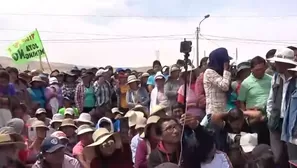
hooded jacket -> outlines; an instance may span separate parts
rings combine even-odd
[[[100,124],[105,121],[106,122],[110,123],[111,130],[110,131],[110,132],[114,132],[114,127],[111,119],[106,117],[102,117],[101,120],[100,118],[96,125],[96,128],[100,128]]]

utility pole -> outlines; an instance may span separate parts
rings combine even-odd
[[[198,27],[196,29],[196,34],[197,32],[196,37],[196,51],[197,49],[196,54],[196,64],[197,66],[195,67],[199,67],[199,61],[200,63],[199,54],[199,43],[200,29],[201,23],[206,19],[210,17],[210,15],[208,14],[204,16],[204,17],[199,23]]]
[[[160,61],[160,51],[158,50],[157,49],[155,53],[156,55],[156,60]]]
[[[236,48],[236,64],[238,60],[238,48]]]

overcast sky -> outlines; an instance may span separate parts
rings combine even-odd
[[[179,58],[184,58],[179,52],[180,41],[185,37],[193,40],[193,51],[190,58],[192,59],[196,56],[195,47],[195,30],[204,15],[211,14],[210,18],[204,21],[201,27],[200,57],[207,55],[214,49],[218,47],[226,47],[231,57],[235,55],[236,48],[238,48],[239,61],[247,60],[257,55],[264,56],[269,49],[282,47],[290,45],[297,45],[297,23],[296,0],[241,0],[239,5],[237,0],[226,0],[222,1],[212,0],[203,1],[199,0],[82,0],[50,0],[45,1],[35,0],[9,0],[1,3],[0,8],[0,56],[7,56],[6,50],[7,46],[36,28],[40,31],[40,35],[42,39],[50,61],[83,65],[104,66],[110,64],[115,66],[130,67],[149,66],[155,58],[158,50],[161,62],[165,65],[171,65]]]

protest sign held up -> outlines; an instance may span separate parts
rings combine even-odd
[[[35,30],[23,38],[15,42],[11,45],[9,46],[7,50],[9,54],[12,58],[15,63],[18,64],[23,64],[32,61],[33,59],[45,57],[46,55],[43,45],[38,32],[37,29]]]

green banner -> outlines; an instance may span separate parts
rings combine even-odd
[[[11,45],[9,46],[7,50],[9,54],[12,58],[15,63],[18,64],[22,64],[27,63],[37,58],[38,59],[46,56],[46,54],[41,40],[38,32],[37,29],[36,30],[30,33],[30,34],[23,38],[15,42]]]

